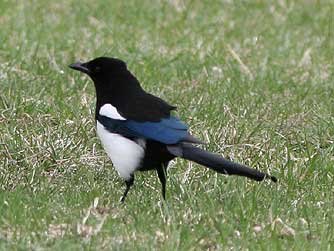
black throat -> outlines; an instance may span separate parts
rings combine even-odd
[[[117,73],[110,76],[107,76],[101,80],[93,78],[94,83],[96,92],[96,105],[95,116],[96,120],[100,109],[103,105],[108,103],[117,108],[118,111],[127,110],[128,107],[132,105],[136,105],[136,100],[146,94],[145,92],[141,87],[138,81],[130,72],[126,70],[127,71]]]

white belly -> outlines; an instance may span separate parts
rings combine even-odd
[[[120,176],[126,180],[128,180],[139,165],[141,160],[144,156],[144,144],[138,144],[133,141],[126,138],[118,134],[112,133],[106,130],[102,124],[97,120],[97,133],[100,139],[105,150],[113,163],[113,164]]]

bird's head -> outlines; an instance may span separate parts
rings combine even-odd
[[[72,63],[74,64],[69,65],[69,67],[75,70],[77,70],[87,74],[95,81],[99,82],[109,78],[109,77],[114,75],[114,76],[127,70],[127,68],[126,64],[122,60],[114,58],[102,57],[100,57],[84,63],[80,62]]]

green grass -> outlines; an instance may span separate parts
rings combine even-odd
[[[300,250],[334,250],[334,216],[333,212],[334,176],[334,1],[184,1],[180,0],[160,1],[7,1],[2,0],[0,6],[0,250]],[[124,187],[96,138],[93,118],[95,97],[93,85],[88,78],[69,69],[67,65],[78,60],[88,60],[101,55],[118,57],[126,61],[131,71],[138,77],[145,89],[178,106],[178,115],[188,122],[194,135],[209,142],[207,148],[237,161],[271,173],[278,177],[279,183],[257,183],[244,178],[223,176],[201,167],[181,160],[174,162],[169,173],[167,203],[162,202],[159,182],[154,172],[137,173],[135,184],[123,206],[118,202]]]

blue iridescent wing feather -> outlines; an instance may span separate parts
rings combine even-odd
[[[99,115],[98,118],[99,122],[103,124],[106,129],[111,132],[121,134],[126,137],[133,138],[137,137],[142,138],[153,140],[166,144],[176,144],[181,141],[189,137],[188,126],[181,121],[176,117],[172,116],[162,119],[158,122],[138,122],[131,120],[117,120],[109,118],[108,117]]]

